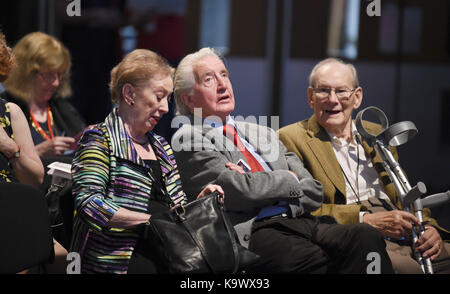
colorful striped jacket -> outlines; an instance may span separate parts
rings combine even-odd
[[[118,115],[116,107],[110,114],[104,122],[85,132],[81,139],[72,164],[72,191],[75,201],[75,215],[71,251],[80,253],[81,259],[81,273],[126,273],[138,236],[135,229],[123,229],[108,227],[107,223],[120,207],[139,212],[147,212],[152,189],[152,178],[149,168],[138,155],[121,119]],[[173,153],[171,148],[165,139],[149,131],[148,136],[160,164],[164,183],[168,195],[177,203],[187,201],[186,196],[181,187],[181,181]]]

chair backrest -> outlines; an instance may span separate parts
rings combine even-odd
[[[54,255],[52,234],[50,224],[50,220],[46,201],[42,192],[30,186],[16,183],[12,183],[0,182],[0,273],[16,273],[35,266],[49,262]]]

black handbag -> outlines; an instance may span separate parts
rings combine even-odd
[[[72,230],[72,222],[74,207],[72,193],[72,182],[67,180],[51,184],[45,196],[48,208],[53,237],[66,248],[70,245]]]
[[[143,230],[140,246],[144,246],[146,252],[150,253],[159,272],[176,273],[233,273],[242,272],[258,260],[259,256],[240,245],[233,227],[224,212],[223,198],[218,192],[214,193],[173,209],[153,214]]]

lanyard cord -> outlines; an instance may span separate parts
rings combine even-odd
[[[52,129],[53,122],[53,118],[50,110],[50,106],[48,104],[47,108],[46,113],[47,111],[47,124],[50,136],[50,138],[47,134],[42,128],[35,118],[30,108],[30,115],[32,119],[33,125],[33,126],[37,132],[38,131],[41,135],[43,137],[47,140],[50,140],[54,138],[54,135]]]
[[[358,141],[356,145],[357,151],[357,160],[356,179],[356,183],[357,193],[350,181],[340,163],[338,162],[342,172],[343,172],[344,176],[350,187],[354,193],[357,199],[357,203],[360,205],[361,205],[361,201],[359,195],[359,167],[360,163],[359,150],[359,146]]]

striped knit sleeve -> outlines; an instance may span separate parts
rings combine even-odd
[[[106,196],[109,177],[109,150],[107,141],[102,133],[99,129],[95,128],[85,132],[80,141],[79,147],[72,163],[72,191],[75,202],[75,208],[78,216],[93,229],[99,231],[106,227],[106,224],[120,207]]]

